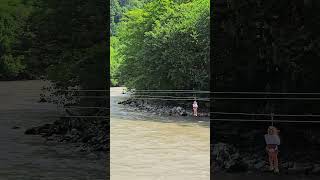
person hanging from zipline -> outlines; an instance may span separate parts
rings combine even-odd
[[[197,112],[198,106],[197,102],[198,101],[194,100],[193,105],[193,114],[194,116],[198,116]]]
[[[264,135],[266,144],[266,150],[268,154],[269,164],[269,169],[270,171],[274,171],[275,173],[279,173],[278,160],[278,154],[279,150],[278,147],[280,144],[280,139],[278,133],[280,132],[277,128],[273,126],[269,126],[268,129],[267,134]]]

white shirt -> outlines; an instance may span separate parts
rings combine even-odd
[[[194,101],[193,106],[193,108],[198,108],[198,105],[196,101]]]
[[[263,137],[265,137],[265,140],[266,144],[273,144],[280,145],[280,139],[278,135],[271,135],[267,134]]]

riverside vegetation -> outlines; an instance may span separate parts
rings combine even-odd
[[[275,0],[265,1],[248,0],[240,1],[216,0],[212,8],[217,10],[213,12],[214,19],[212,32],[213,36],[213,58],[211,62],[213,68],[211,79],[214,90],[225,92],[235,91],[254,92],[279,92],[283,93],[308,92],[319,92],[320,88],[318,72],[320,40],[318,35],[320,31],[319,11],[320,3],[314,0],[300,1]],[[267,163],[263,134],[271,123],[221,122],[212,122],[213,143],[225,143],[223,144],[212,144],[217,169],[233,171],[262,171]],[[281,123],[276,121],[280,119],[287,120],[318,120],[318,117],[275,117],[275,126],[281,130],[280,135],[282,142],[279,155],[281,163],[281,173],[319,174],[320,157],[318,152],[320,145],[319,123]],[[319,114],[320,101],[296,100],[272,100],[216,101],[211,105],[216,112],[232,112],[290,114]],[[272,119],[268,116],[216,115],[212,118],[235,119]],[[317,98],[319,95],[279,95],[274,97]],[[261,97],[268,98],[272,95],[249,95],[227,95],[231,97]],[[228,158],[232,161],[226,161],[236,166],[219,164]],[[224,157],[226,151],[231,155]]]
[[[190,89],[199,90],[209,90],[210,64],[209,54],[210,34],[210,0],[129,0],[125,1],[111,0],[111,25],[110,64],[111,86],[125,86],[129,89],[146,90]],[[154,108],[166,107],[179,107],[183,109],[188,109],[190,101],[171,101],[155,100],[157,101],[148,100],[148,107],[151,103]],[[145,93],[140,97],[151,96],[172,96],[181,97],[192,96],[195,94],[187,94],[163,93]],[[148,108],[142,108],[144,103],[132,99],[133,103],[143,109],[148,111]],[[207,113],[209,109],[208,103],[201,104],[202,110]],[[207,97],[202,94],[198,97]],[[163,110],[169,113],[169,110]]]
[[[0,7],[0,80],[7,80],[36,79],[41,78],[50,81],[50,87],[46,87],[46,92],[51,93],[50,97],[60,100],[66,97],[72,98],[72,92],[63,91],[69,89],[98,89],[103,90],[109,88],[106,81],[107,75],[107,37],[108,31],[105,19],[107,16],[108,9],[106,1],[101,0],[83,1],[78,0],[72,1],[42,0],[0,0]],[[54,134],[59,135],[65,141],[70,141],[69,134],[78,136],[71,141],[82,142],[97,150],[108,152],[108,123],[106,118],[102,118],[93,120],[86,118],[61,118],[52,124],[48,124],[27,130],[25,134],[41,134],[48,137]],[[103,99],[99,100],[95,99],[75,98],[73,103],[68,105],[106,107],[106,101]],[[66,111],[66,115],[90,116],[94,115],[105,116],[109,113],[102,109],[92,110],[83,109]],[[100,96],[96,93],[92,94],[81,93],[77,96],[95,95]],[[42,97],[42,101],[51,100],[44,97]]]
[[[209,37],[210,7],[210,0],[144,0],[127,1],[111,0],[111,30],[112,34],[111,39],[111,81],[112,85],[124,85],[128,88],[143,89],[182,89],[209,90],[210,65],[209,54],[210,35]]]

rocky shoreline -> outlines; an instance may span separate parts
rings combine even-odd
[[[47,124],[40,126],[31,128],[26,130],[24,134],[31,135],[40,135],[48,141],[52,141],[64,143],[73,143],[77,145],[76,152],[85,152],[90,154],[90,152],[93,157],[93,152],[97,152],[108,153],[109,151],[109,130],[107,121],[101,119],[99,120],[94,120],[90,119],[90,121],[86,119],[80,118],[61,118],[57,120],[52,124]]]
[[[232,125],[225,125],[215,129],[217,131],[216,138],[224,142],[218,142],[212,145],[211,150],[212,166],[214,172],[223,173],[270,173],[268,170],[268,162],[267,155],[264,150],[264,142],[259,141],[256,145],[249,144],[255,141],[260,134],[264,135],[264,129],[255,129],[254,131],[250,131],[250,127],[244,127],[232,128],[229,126],[236,127]],[[141,111],[151,113],[154,115],[181,116],[192,116],[191,108],[188,110],[180,106],[174,106],[151,103],[140,100],[129,99],[118,103],[131,108],[136,111]],[[301,153],[295,162],[285,157],[281,158],[280,168],[281,174],[286,174],[293,175],[297,174],[306,175],[320,175],[320,162],[318,163],[312,162],[308,163],[301,161]],[[209,117],[209,112],[201,112],[200,117]],[[229,140],[238,135],[239,139]],[[224,130],[226,129],[232,129],[233,132]],[[242,131],[247,133],[238,133]],[[243,141],[243,144],[238,142]],[[227,142],[229,143],[222,143]]]
[[[218,172],[239,173],[263,173],[268,172],[268,158],[265,149],[264,135],[269,124],[244,124],[240,122],[219,122],[221,123],[215,122],[211,129],[213,136],[218,140],[212,139],[211,151],[211,155],[214,171]],[[277,127],[281,130],[280,134],[281,144],[279,147],[279,162],[280,174],[297,175],[320,175],[320,156],[319,151],[320,145],[318,129],[315,125],[311,126],[305,125],[304,126],[300,125],[277,124]]]
[[[96,119],[74,118],[60,118],[51,124],[46,124],[36,127],[31,128],[26,130],[24,134],[31,135],[40,135],[46,139],[47,141],[51,141],[65,143],[72,143],[77,144],[78,148],[76,148],[76,151],[81,152],[93,153],[94,152],[100,152],[109,153],[109,129],[107,121]],[[174,106],[148,103],[138,100],[127,99],[129,100],[119,102],[118,104],[131,107],[135,110],[143,111],[151,113],[154,115],[179,116],[192,116],[191,108],[188,110],[180,106]],[[207,108],[206,112],[199,112],[199,117],[209,117],[209,111]]]
[[[213,135],[217,140],[212,139],[211,154],[213,171],[219,173],[268,173],[268,162],[263,136],[265,132],[265,125],[258,124],[244,125],[240,123],[216,123],[212,129]],[[65,143],[73,143],[78,144],[77,152],[85,152],[94,156],[91,152],[100,152],[109,153],[109,129],[107,121],[95,120],[90,120],[79,118],[61,118],[52,124],[47,124],[26,130],[25,134],[40,135],[44,137],[49,141],[55,141]],[[308,129],[308,127],[290,127],[287,125],[279,125],[279,129],[286,129],[280,135],[283,143],[280,147],[280,152],[279,156],[280,164],[280,173],[290,175],[311,175],[320,176],[320,160],[318,155],[318,151],[320,142],[317,134],[311,132],[312,139],[309,132],[304,134],[304,129]],[[175,116],[179,117],[186,116],[192,116],[191,108],[187,109],[180,106],[158,104],[139,100],[128,99],[117,103],[129,107],[134,110],[151,113],[156,116],[160,115],[165,116]],[[200,117],[209,117],[209,110],[203,110],[206,112],[200,112]],[[313,146],[306,150],[308,144]],[[310,139],[310,142],[305,141]]]
[[[184,107],[177,105],[179,106],[173,105],[165,105],[163,104],[150,101],[148,102],[142,100],[138,100],[132,99],[128,99],[117,103],[128,107],[134,108],[132,109],[134,110],[143,111],[154,114],[155,115],[164,116],[162,115],[169,116],[193,116],[192,110],[192,106],[191,104],[189,109],[184,104]],[[209,117],[210,113],[208,108],[200,109],[199,107],[198,116],[201,117]]]
[[[236,147],[231,143],[218,142],[212,145],[211,154],[213,171],[219,173],[259,173],[273,173],[268,170],[269,164],[267,155],[262,146],[259,150],[254,152],[243,149]],[[299,153],[295,154],[298,158],[297,159],[291,158],[287,158],[285,153],[281,153],[280,149],[279,160],[279,164],[280,174],[291,175],[313,175],[320,176],[320,161],[315,160],[310,160],[310,156],[306,150],[306,154]],[[305,158],[302,157],[305,156]]]
[[[248,173],[257,172],[261,173],[268,172],[268,164],[266,155],[260,154],[248,154],[240,153],[240,151],[232,145],[224,143],[218,143],[213,145],[212,150],[211,158],[213,163],[212,167],[214,172],[222,172],[235,173],[244,172]],[[298,162],[290,161],[281,161],[279,166],[281,174],[286,174],[293,175],[297,174],[310,175],[320,175],[320,163],[316,164],[311,162],[307,163]]]

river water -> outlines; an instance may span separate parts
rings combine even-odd
[[[121,94],[121,88],[111,88],[111,126],[110,124],[111,133],[110,155],[111,159],[110,169],[111,173],[111,180],[124,180],[128,179],[133,180],[210,180],[210,136],[209,123],[204,121],[197,122],[191,121],[186,121],[178,118],[168,117],[161,117],[153,116],[149,113],[136,112],[116,103],[127,98],[126,95]]]
[[[111,94],[111,180],[210,180],[209,124],[206,120],[200,119],[196,122],[187,118],[159,117],[146,113],[136,112],[116,103],[128,97],[121,94],[121,88],[112,88]],[[86,154],[75,152],[76,144],[57,143],[44,140],[41,136],[24,135],[25,129],[47,123],[52,123],[56,118],[58,111],[55,105],[43,103],[38,103],[41,87],[47,83],[40,81],[13,81],[11,82],[0,82],[0,180],[105,180],[107,163],[106,157],[102,154],[95,158]],[[279,180],[315,180],[319,177],[291,176],[284,175],[276,176],[269,174],[216,174],[211,177],[221,180],[231,180],[236,179],[253,180],[257,179],[266,180],[270,179]],[[15,125],[19,129],[13,129]]]
[[[47,83],[40,81],[13,81],[11,82],[0,82],[0,180],[105,180],[106,174],[107,161],[103,153],[96,158],[87,154],[78,153],[74,150],[77,146],[76,144],[56,143],[49,141],[45,141],[41,136],[24,135],[25,130],[29,128],[47,123],[52,123],[58,114],[56,106],[51,104],[38,103],[41,87]],[[14,125],[20,129],[13,129]]]

